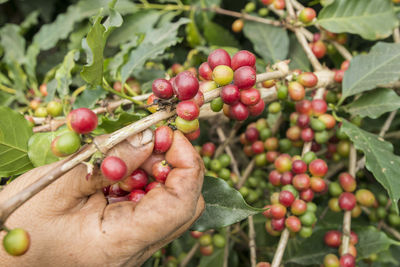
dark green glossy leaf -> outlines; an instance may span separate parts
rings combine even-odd
[[[262,209],[253,208],[246,203],[239,192],[228,185],[223,179],[206,176],[205,175],[202,192],[207,207],[201,216],[192,227],[195,230],[204,231],[208,229],[212,229],[224,227],[240,221],[247,218],[249,216],[262,212]]]
[[[101,87],[102,86],[97,86],[97,87],[93,89],[89,88],[83,91],[83,93],[78,96],[73,105],[74,109],[77,108],[84,107],[89,108],[93,108],[97,101],[105,97],[107,93],[108,92]]]
[[[115,131],[123,127],[128,125],[133,122],[139,120],[145,116],[143,115],[144,114],[123,112],[113,117],[108,117],[104,116],[100,119],[98,127],[105,130],[105,132],[110,133]]]

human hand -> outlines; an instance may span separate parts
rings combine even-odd
[[[172,145],[165,155],[165,159],[173,168],[169,174],[164,186],[152,189],[137,203],[129,201],[108,204],[102,192],[102,188],[112,183],[103,177],[98,169],[89,179],[85,179],[87,171],[85,166],[81,164],[65,174],[21,206],[10,216],[6,223],[9,228],[21,227],[30,233],[31,246],[25,255],[17,257],[8,256],[4,249],[0,250],[0,266],[139,266],[157,250],[178,237],[188,229],[200,215],[204,208],[204,201],[201,195],[201,188],[203,180],[204,168],[201,158],[189,142],[180,132],[176,131]],[[140,167],[150,174],[152,164],[162,159],[161,155],[153,155],[153,134],[149,129],[132,137],[114,147],[107,155],[115,155],[124,160],[127,165],[129,174]],[[10,184],[0,193],[1,203],[41,177],[59,162],[29,171]],[[3,231],[0,237],[5,237]]]

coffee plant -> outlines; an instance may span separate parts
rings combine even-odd
[[[174,167],[166,160],[155,161],[150,171],[139,168],[130,173],[122,157],[104,156],[106,152],[132,135],[151,129],[154,134],[154,154],[162,156],[170,150],[175,130],[182,132],[201,156],[206,170],[202,192],[206,205],[204,212],[186,233],[158,251],[145,262],[143,266],[233,266],[268,267],[297,266],[351,267],[356,266],[400,266],[400,220],[398,202],[400,196],[399,117],[396,112],[400,107],[400,61],[399,0],[250,0],[140,0],[16,1],[0,0],[0,164],[1,190],[30,169],[64,160],[31,185],[0,202],[0,228],[3,232],[3,248],[12,258],[25,254],[34,242],[26,228],[7,228],[7,218],[25,202],[77,165],[85,164],[88,180],[97,168],[112,184],[101,189],[108,204],[125,201],[140,202],[149,191],[163,186]]]

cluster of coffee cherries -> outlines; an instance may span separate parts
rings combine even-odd
[[[244,26],[244,20],[240,18],[238,19],[237,19],[232,23],[232,27],[231,27],[233,32],[237,33],[241,32]],[[255,13],[256,7],[257,9],[257,4],[254,2],[248,2],[245,6],[242,11],[242,13]],[[263,6],[259,8],[258,8],[257,12],[259,16],[264,17],[268,15],[269,11],[269,9]]]
[[[356,245],[358,242],[358,235],[353,231],[351,231],[349,244],[348,253],[342,254],[342,233],[337,230],[330,230],[325,234],[324,239],[325,244],[330,247],[334,248],[338,248],[339,255],[341,255],[339,259],[336,255],[332,253],[328,254],[324,257],[323,266],[326,267],[355,267],[355,261],[357,254]]]
[[[346,43],[348,38],[346,33],[340,33],[338,34],[334,33],[324,30],[320,31],[322,32],[318,32],[313,35],[313,40],[309,45],[314,55],[319,59],[323,58],[326,54],[327,53],[333,54],[336,53],[336,48],[330,43],[326,44],[325,41],[326,40],[330,41],[334,41],[342,45]]]
[[[323,178],[327,172],[328,167],[325,161],[321,159],[317,159],[315,153],[311,152],[305,153],[303,157],[297,156],[292,157],[287,154],[282,154],[275,160],[274,165],[275,169],[269,173],[269,182],[281,191],[271,194],[271,204],[266,206],[266,210],[263,214],[267,218],[266,227],[267,232],[275,236],[279,235],[286,227],[292,233],[297,233],[304,238],[311,236],[314,225],[317,219],[315,214],[317,207],[312,201],[315,194],[322,194],[328,189]]]
[[[273,7],[274,8],[278,10],[283,10],[285,7],[285,0],[261,0],[261,2],[265,5],[272,5]]]
[[[198,239],[198,241],[200,245],[199,249],[200,253],[204,256],[208,256],[212,255],[214,251],[214,247],[219,248],[224,248],[226,243],[224,236],[219,233],[211,232],[213,233],[205,233],[197,231],[191,231],[190,234],[193,238]]]
[[[256,72],[255,68],[256,58],[251,52],[244,50],[239,51],[231,58],[229,54],[223,49],[217,49],[209,54],[207,62],[202,63],[199,68],[199,74],[204,80],[213,81],[215,85],[222,87],[220,96],[211,102],[211,109],[216,112],[223,110],[224,114],[229,118],[241,121],[246,120],[250,115],[257,116],[261,114],[265,108],[265,104],[261,97],[260,91],[252,87],[256,84]]]
[[[122,201],[128,201],[139,202],[145,194],[151,190],[164,184],[172,168],[165,160],[161,160],[153,164],[152,169],[151,177],[141,168],[135,170],[126,178],[127,168],[126,163],[118,157],[112,156],[107,156],[102,162],[100,167],[103,175],[107,178],[115,183],[104,188],[103,191],[104,195],[108,198],[108,202],[111,203]],[[168,151],[172,144],[173,140],[173,131],[169,126],[164,125],[157,128],[154,133],[154,153],[162,155]]]
[[[51,149],[54,155],[58,157],[64,157],[69,155],[78,151],[81,146],[81,134],[88,134],[96,128],[98,124],[98,119],[96,115],[92,110],[85,108],[79,108],[71,111],[68,115],[66,121],[69,130],[63,131],[52,141],[51,145]]]
[[[339,70],[334,70],[335,73],[334,78],[335,82],[340,83],[342,83],[344,75],[344,72],[348,69],[350,65],[350,61],[346,60],[344,61],[343,61]]]
[[[168,80],[166,79],[157,79],[153,81],[152,86],[153,94],[147,99],[147,104],[151,106],[147,109],[151,112],[155,112],[160,105],[164,105],[162,104],[175,96],[179,101],[176,107],[177,116],[175,120],[175,127],[182,132],[190,141],[198,138],[200,134],[199,121],[198,119],[200,108],[204,103],[204,98],[203,94],[199,89],[199,82],[194,73],[190,71],[184,71]]]
[[[55,100],[49,102],[45,105],[41,105],[41,100],[39,99],[34,99],[30,101],[29,106],[33,111],[33,115],[36,117],[40,117],[42,118],[50,116],[53,117],[57,117],[63,114],[63,106],[61,102],[56,100]],[[29,122],[33,123],[33,118],[32,120],[31,116],[26,116],[26,118]]]

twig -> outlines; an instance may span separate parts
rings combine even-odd
[[[224,147],[225,151],[229,156],[231,159],[231,166],[233,170],[233,171],[240,179],[240,173],[237,162],[231,149],[228,145]],[[221,127],[218,127],[216,131],[221,141],[224,142],[230,138],[226,139],[226,137]]]
[[[228,267],[229,253],[229,246],[230,238],[231,230],[230,232],[231,227],[229,226],[227,226],[226,229],[225,240],[224,255],[223,267]]]
[[[185,267],[190,261],[195,254],[198,249],[200,245],[199,246],[199,242],[196,242],[192,247],[191,249],[182,261],[179,266],[181,267]]]
[[[256,252],[255,233],[253,218],[253,216],[249,216],[248,218],[249,228],[249,243],[250,253],[251,267],[255,267],[257,262]]]
[[[333,45],[340,54],[347,60],[351,61],[352,57],[352,55],[344,46],[340,44],[336,41],[332,41],[334,40],[330,41],[331,45],[332,43]]]
[[[223,143],[218,147],[215,153],[216,158],[217,157],[220,156],[228,145],[229,144],[231,143],[242,124],[241,122],[237,121],[230,132],[227,138],[221,137],[225,135],[220,127],[217,128],[217,133],[219,136],[219,137]]]
[[[279,267],[289,238],[290,234],[289,230],[286,228],[282,231],[281,236],[272,262],[271,267]]]

